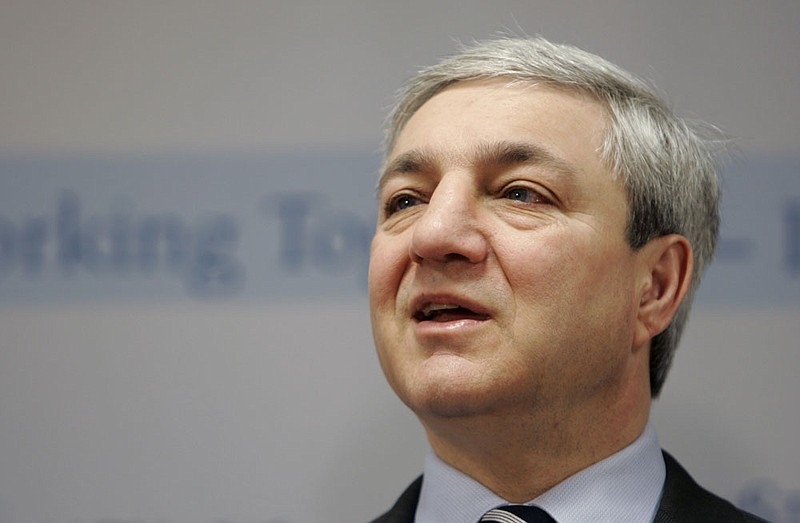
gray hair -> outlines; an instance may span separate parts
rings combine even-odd
[[[600,153],[614,175],[621,177],[630,201],[626,237],[632,249],[638,249],[654,238],[674,233],[686,236],[693,248],[695,269],[689,291],[668,328],[653,338],[650,356],[650,380],[652,397],[657,397],[661,390],[687,319],[694,293],[706,266],[712,259],[717,242],[719,225],[719,192],[714,155],[722,141],[715,129],[694,125],[674,115],[667,105],[648,84],[605,60],[575,47],[552,43],[542,38],[505,38],[477,44],[422,71],[412,79],[399,94],[399,101],[388,117],[384,151],[388,157],[404,125],[424,103],[450,85],[466,80],[500,78],[546,85],[589,95],[607,108],[611,122]]]

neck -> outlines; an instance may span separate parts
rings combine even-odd
[[[477,417],[438,419],[423,419],[430,444],[440,459],[478,481],[508,502],[522,503],[532,500],[573,474],[625,448],[641,435],[649,417],[650,398],[648,393],[611,398],[602,405],[590,405],[578,409],[574,405],[538,412],[495,413]]]

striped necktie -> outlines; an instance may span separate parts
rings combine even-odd
[[[547,512],[537,507],[521,505],[506,505],[490,510],[483,515],[479,523],[557,523]]]

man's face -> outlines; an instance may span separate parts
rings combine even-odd
[[[598,102],[559,90],[494,80],[457,83],[430,99],[409,120],[389,155],[379,194],[379,217],[371,251],[369,290],[374,337],[382,368],[398,396],[420,416],[447,417],[523,411],[539,408],[569,409],[614,390],[630,372],[641,263],[625,241],[627,206],[625,192],[600,159],[599,151],[608,116]]]

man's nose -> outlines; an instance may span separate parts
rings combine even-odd
[[[443,176],[421,215],[415,223],[410,247],[412,259],[417,262],[430,261],[438,262],[465,261],[471,263],[480,263],[486,258],[489,248],[484,225],[481,221],[481,201],[468,180],[458,176]]]

